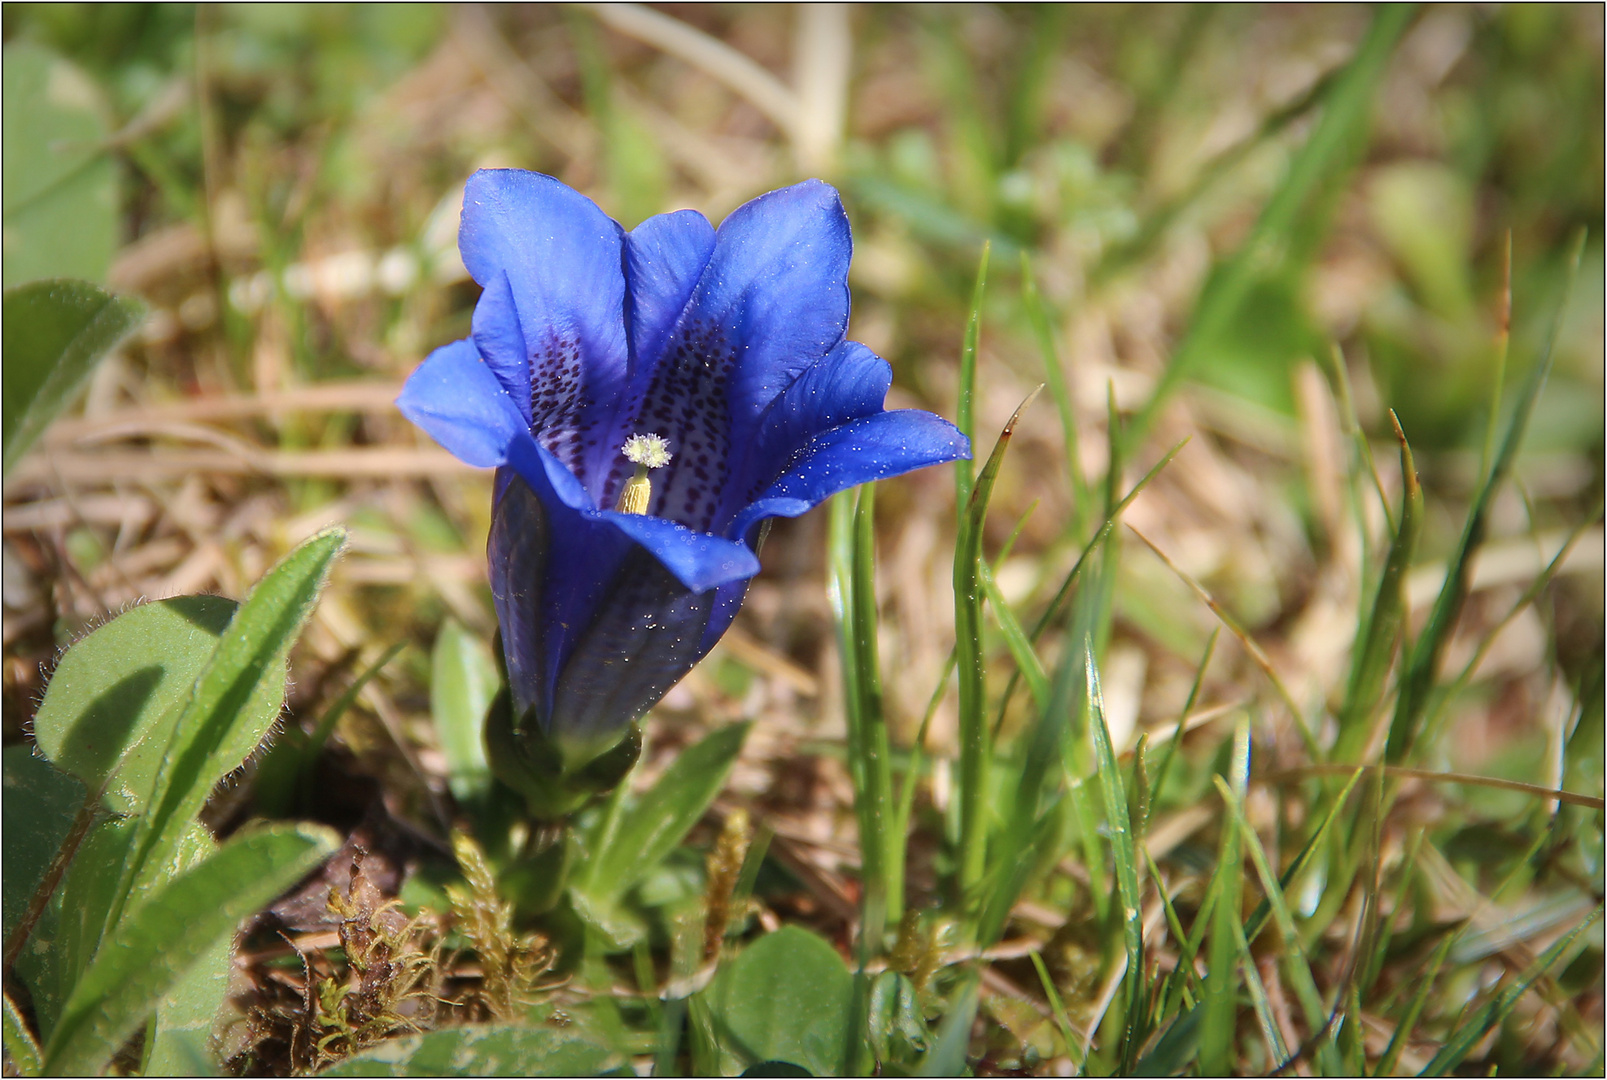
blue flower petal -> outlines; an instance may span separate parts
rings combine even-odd
[[[541,501],[509,468],[498,469],[496,498],[487,546],[489,578],[517,720],[534,704],[540,717],[550,712],[556,648],[550,647],[548,629],[562,633],[562,624],[551,617],[546,568],[551,559],[549,515]]]
[[[689,592],[647,551],[634,547],[609,583],[608,599],[574,645],[557,680],[546,725],[548,735],[563,747],[566,760],[583,762],[616,744],[630,724],[638,720],[708,651],[703,639],[716,592]]]
[[[861,343],[845,340],[819,361],[802,371],[767,407],[747,451],[735,462],[722,510],[714,522],[714,531],[722,531],[731,518],[779,475],[798,451],[817,435],[847,422],[883,412],[883,403],[891,383],[891,369],[886,362]]]
[[[473,311],[471,339],[482,358],[520,410],[527,428],[531,426],[531,370],[529,356],[508,277],[500,271],[487,285]]]
[[[492,586],[517,719],[531,709],[547,736],[560,744],[566,760],[579,765],[607,749],[707,652],[720,635],[707,633],[712,611],[722,610],[722,633],[736,607],[722,602],[733,588],[738,600],[759,563],[744,545],[694,533],[670,522],[637,516],[576,509],[560,496],[548,479],[563,467],[525,437],[513,455],[525,467],[505,484],[494,514],[488,549]],[[680,577],[698,572],[720,588],[698,588]]]
[[[766,405],[792,381],[796,374],[832,349],[844,337],[849,313],[848,268],[853,248],[849,224],[835,188],[817,180],[810,180],[760,196],[734,211],[719,227],[715,253],[688,313],[728,329],[730,344],[742,357],[728,394],[732,426],[739,434],[753,425]]]
[[[800,453],[792,465],[751,504],[738,514],[725,535],[741,540],[755,523],[767,517],[800,515],[832,494],[860,484],[889,477],[927,466],[971,456],[969,442],[951,423],[923,410],[897,410],[856,420],[818,435]]]
[[[526,433],[526,421],[491,369],[481,359],[472,341],[453,342],[436,350],[411,374],[396,402],[399,411],[457,457],[472,466],[489,467],[505,463],[510,442]]]
[[[688,590],[702,592],[730,582],[749,579],[759,572],[760,564],[754,552],[742,543],[691,530],[680,524],[660,518],[607,511],[598,515],[653,554]]]
[[[631,305],[628,329],[633,359],[639,374],[650,375],[701,278],[715,248],[715,229],[702,214],[692,209],[649,217],[627,235],[625,264]]]
[[[751,579],[745,579],[727,583],[715,589],[708,622],[703,635],[702,650],[705,654],[714,646],[730,627],[741,606]]]
[[[560,462],[552,452],[524,433],[519,437],[510,438],[506,452],[506,461],[547,501],[555,500],[578,512],[591,515],[597,514],[588,492],[567,466]]]
[[[852,245],[847,222],[835,190],[817,180],[758,197],[732,213],[719,228],[711,260],[658,360],[640,406],[638,429],[667,437],[675,459],[655,477],[655,495],[648,512],[709,532],[721,510],[734,446],[745,448],[766,405],[804,369],[818,360],[842,340],[850,303],[845,279]]]
[[[624,399],[628,374],[622,229],[587,198],[548,175],[517,170],[481,170],[466,185],[459,244],[466,267],[477,282],[491,289],[505,273],[527,353],[531,424],[542,444],[588,484],[595,506],[601,502],[600,486],[618,453],[612,442],[617,410]]]
[[[575,507],[571,500],[580,492],[578,483],[546,452],[526,436],[510,443],[510,469],[499,471],[499,496],[487,545],[493,597],[505,640],[504,649],[517,717],[534,705],[542,719],[551,715],[554,688],[576,642],[601,609],[609,605],[611,583],[635,544],[619,530],[595,518],[595,511]],[[512,643],[540,647],[518,652]]]

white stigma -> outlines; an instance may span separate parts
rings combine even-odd
[[[646,469],[655,469],[663,467],[669,463],[672,456],[668,448],[668,440],[656,434],[638,434],[629,436],[621,448],[622,452],[626,459]]]
[[[634,475],[627,480],[621,489],[616,507],[618,511],[630,514],[645,514],[651,501],[652,490],[648,471],[666,466],[671,459],[667,439],[655,434],[638,434],[628,437],[621,449],[625,458],[636,465]]]

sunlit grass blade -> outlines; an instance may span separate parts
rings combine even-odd
[[[1541,596],[1559,573],[1580,540],[1588,534],[1600,520],[1603,512],[1603,498],[1598,494],[1594,504],[1569,534],[1547,565],[1508,609],[1484,634],[1471,657],[1439,697],[1439,704],[1430,713],[1425,725],[1428,730],[1435,730],[1440,722],[1440,714],[1448,703],[1456,698],[1471,683],[1488,656],[1495,642],[1518,615]]]
[[[981,543],[988,501],[1015,427],[1023,411],[1036,395],[1036,390],[1017,409],[1003,429],[964,505],[953,566],[956,613],[956,648],[959,689],[960,754],[958,792],[960,815],[959,886],[967,908],[976,900],[975,890],[983,876],[986,851],[985,788],[991,741],[986,716],[986,673],[981,621],[982,589],[980,579]]]
[[[8,991],[3,996],[4,1050],[14,1064],[18,1075],[25,1077],[39,1076],[41,1067],[41,1050]]]
[[[1077,1036],[1069,1021],[1062,998],[1042,959],[1040,952],[1035,950],[1030,955],[1033,964],[1041,986],[1050,1005],[1051,1017],[1069,1052],[1074,1052],[1077,1045]]]
[[[1097,667],[1090,642],[1085,647],[1085,672],[1090,714],[1090,734],[1093,744],[1121,905],[1124,947],[1127,955],[1127,1003],[1122,1060],[1123,1072],[1130,1070],[1140,1042],[1144,1039],[1143,1010],[1145,991],[1140,885],[1136,864],[1134,837],[1121,771],[1107,726]]]
[[[1498,311],[1496,332],[1495,367],[1489,379],[1490,394],[1485,437],[1481,453],[1479,476],[1487,473],[1494,458],[1501,411],[1502,392],[1509,357],[1512,304],[1512,233],[1509,227],[1505,235],[1502,254],[1503,286],[1500,296],[1501,305]]]
[[[1379,582],[1371,612],[1356,640],[1360,642],[1346,695],[1337,717],[1339,732],[1332,757],[1343,763],[1356,760],[1372,733],[1374,716],[1384,695],[1387,675],[1403,633],[1407,614],[1404,580],[1416,550],[1423,520],[1423,496],[1409,444],[1394,413],[1390,414],[1399,443],[1403,486],[1400,520]]]
[[[1183,1074],[1198,1055],[1205,1010],[1197,1006],[1180,1014],[1156,1040],[1146,1054],[1137,1061],[1130,1075],[1138,1077],[1169,1077]]]
[[[1254,152],[1322,104],[1330,92],[1338,73],[1328,73],[1288,103],[1265,117],[1256,131],[1220,151],[1201,166],[1183,189],[1145,215],[1134,237],[1109,247],[1088,274],[1091,289],[1099,287],[1151,253],[1176,220],[1211,190],[1217,182]]]
[[[1144,438],[1163,404],[1199,360],[1201,344],[1217,334],[1237,312],[1258,275],[1266,273],[1268,266],[1282,260],[1297,228],[1313,229],[1301,220],[1320,189],[1336,184],[1344,174],[1370,118],[1371,101],[1393,50],[1416,10],[1413,6],[1393,4],[1379,8],[1350,62],[1325,93],[1321,115],[1309,136],[1291,161],[1284,178],[1267,203],[1249,236],[1213,277],[1196,304],[1183,339],[1178,344],[1151,397],[1125,433],[1126,446],[1136,446]]]
[[[889,832],[888,826],[893,822],[889,738],[883,708],[877,644],[877,617],[874,569],[874,485],[861,487],[854,515],[852,547],[850,602],[857,705],[853,710],[850,755],[859,784],[856,794],[865,893],[862,944],[867,956],[880,950],[887,921],[902,918],[903,866],[903,837]]]
[[[987,893],[977,918],[976,943],[984,947],[996,942],[1037,860],[1031,856],[1045,838],[1043,830],[1051,810],[1043,809],[1045,787],[1060,761],[1059,751],[1068,719],[1077,709],[1072,683],[1080,668],[1073,654],[1062,658],[1052,691],[1047,695],[1026,738],[1022,742],[1019,773],[1007,787],[1002,809],[1004,820],[989,849],[990,858],[984,883]]]
[[[1026,680],[1035,705],[1040,711],[1048,707],[1050,689],[1049,678],[1026,633],[999,588],[987,563],[984,559],[978,566],[980,581],[990,608],[994,613],[1018,671]]]
[[[1270,1060],[1274,1067],[1281,1066],[1290,1059],[1291,1055],[1278,1027],[1267,991],[1254,960],[1253,954],[1242,927],[1234,924],[1234,943],[1241,957],[1241,973],[1251,1000],[1252,1009],[1267,1047]]]
[[[1600,919],[1603,913],[1603,905],[1598,904],[1588,917],[1550,947],[1514,981],[1503,988],[1488,1001],[1484,1007],[1462,1024],[1430,1062],[1421,1075],[1426,1076],[1441,1076],[1456,1068],[1473,1048],[1489,1032],[1502,1023],[1524,994],[1569,952],[1577,940]]]
[[[1241,826],[1237,817],[1230,815],[1223,823],[1217,863],[1207,895],[1211,903],[1208,965],[1201,1008],[1202,1020],[1199,1053],[1199,1071],[1202,1076],[1223,1076],[1231,1074],[1235,1060],[1235,1025],[1239,970],[1244,962],[1253,963],[1253,958],[1237,949],[1235,927],[1238,922],[1243,883]],[[1248,722],[1241,721],[1236,731],[1229,769],[1230,781],[1235,791],[1243,791],[1248,781],[1249,751]],[[1188,953],[1197,952],[1197,944]]]
[[[984,242],[979,260],[968,317],[961,348],[959,390],[956,408],[956,426],[975,447],[975,395],[977,354],[991,243]],[[973,459],[955,460],[957,504],[962,529],[967,514],[975,476]]]
[[[1186,945],[1188,938],[1171,896],[1166,888],[1158,867],[1144,844],[1136,844],[1136,850],[1143,856],[1149,876],[1155,882],[1169,933],[1180,950]],[[1183,964],[1180,959],[1176,969],[1183,974],[1183,980],[1197,995],[1199,988],[1199,981],[1191,963]],[[1168,1005],[1167,993],[1163,993],[1156,1016],[1163,1015]]]
[[[1236,825],[1261,882],[1264,895],[1270,905],[1272,917],[1280,932],[1289,978],[1309,1029],[1308,1039],[1317,1039],[1316,1051],[1318,1063],[1325,1075],[1342,1075],[1343,1069],[1333,1042],[1327,1014],[1310,969],[1310,964],[1277,875],[1273,870],[1258,837],[1244,819],[1241,796],[1233,791],[1220,777],[1214,777],[1216,785]]]
[[[1405,664],[1384,756],[1390,764],[1401,764],[1413,751],[1421,733],[1421,725],[1437,676],[1440,660],[1454,630],[1469,591],[1473,559],[1483,541],[1495,493],[1510,472],[1538,398],[1548,375],[1577,274],[1585,238],[1582,231],[1573,247],[1567,284],[1543,347],[1513,407],[1498,450],[1472,501],[1454,557],[1449,562],[1446,578],[1428,620]]]

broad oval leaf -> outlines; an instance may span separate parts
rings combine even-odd
[[[8,939],[68,833],[74,818],[84,801],[83,785],[34,754],[30,745],[18,744],[3,749],[3,830],[6,838],[0,863],[0,891],[3,895],[3,936]]]
[[[37,281],[5,292],[3,300],[3,340],[5,363],[0,369],[0,420],[3,425],[3,453],[0,457],[0,470],[6,475],[56,416],[67,406],[102,357],[139,323],[146,308],[137,300],[115,296],[88,282],[66,279]],[[8,247],[13,230],[8,210],[5,230]]]
[[[841,1074],[854,992],[854,976],[832,946],[822,938],[797,926],[787,926],[754,942],[718,973],[707,995],[718,1034],[735,1052],[753,1062],[785,1062],[805,1068],[815,1075]]]
[[[450,1028],[391,1040],[344,1060],[318,1075],[332,1077],[455,1076],[514,1076],[539,1077],[614,1075],[627,1067],[622,1055],[558,1028],[518,1025],[492,1025]]]
[[[12,40],[4,46],[3,84],[4,144],[4,286],[52,276],[104,279],[118,242],[117,166],[111,152],[105,107],[97,87],[83,71],[50,50],[30,41]]]
[[[223,939],[231,938],[241,920],[254,913],[339,847],[338,836],[324,827],[298,825],[276,826],[242,832],[194,866],[174,877],[121,919],[75,987],[46,1048],[45,1072],[49,1075],[92,1075],[100,1072],[130,1034],[147,1019],[160,1001]]]
[[[34,722],[38,746],[55,765],[78,778],[94,792],[104,789],[107,808],[122,814],[143,811],[176,720],[237,607],[234,601],[214,596],[190,596],[147,603],[122,614],[73,645],[58,663]],[[264,731],[277,715],[283,700],[283,682],[264,681],[244,709],[246,724]]]

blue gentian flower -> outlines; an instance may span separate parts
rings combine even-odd
[[[755,551],[762,521],[799,515],[841,489],[970,455],[969,442],[953,425],[923,410],[883,411],[891,369],[866,347],[846,339],[851,230],[835,189],[813,180],[763,195],[734,211],[717,230],[691,209],[657,216],[626,232],[587,198],[548,175],[516,170],[485,170],[467,181],[459,241],[464,263],[483,291],[473,314],[471,337],[436,350],[412,373],[397,403],[403,413],[469,465],[497,467],[488,559],[511,701],[512,730],[557,750],[567,775],[619,744],[645,712],[711,648],[729,626],[759,565]]]

